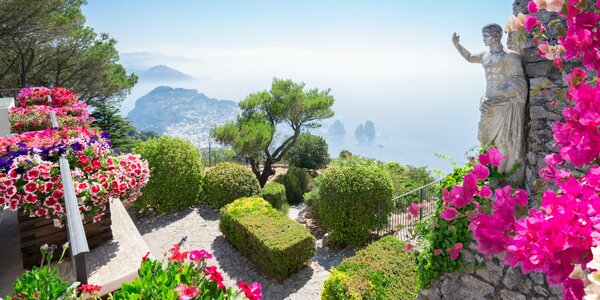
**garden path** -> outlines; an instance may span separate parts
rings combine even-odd
[[[160,258],[172,244],[177,243],[183,236],[187,236],[187,242],[182,249],[204,249],[212,253],[216,257],[208,261],[208,265],[216,265],[223,274],[227,286],[236,286],[238,278],[248,283],[261,281],[265,300],[300,299],[305,300],[320,299],[320,292],[324,282],[330,273],[330,269],[339,264],[344,258],[354,255],[355,249],[333,249],[323,246],[323,236],[317,236],[317,253],[308,266],[282,282],[269,278],[244,256],[242,255],[225,240],[218,227],[219,214],[217,210],[204,205],[170,215],[153,217],[144,217],[134,221],[147,244],[155,257]],[[305,206],[301,204],[290,208],[288,215],[294,219],[298,217]]]

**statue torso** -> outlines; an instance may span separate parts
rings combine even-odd
[[[491,98],[502,96],[510,96],[508,95],[501,95],[507,92],[506,91],[507,86],[516,78],[526,84],[523,70],[520,59],[517,53],[510,51],[503,50],[494,53],[487,51],[484,54],[482,58],[482,64],[485,70],[486,82],[486,97]]]

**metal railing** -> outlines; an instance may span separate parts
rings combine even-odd
[[[439,180],[433,182],[409,192],[403,194],[390,200],[384,204],[378,207],[377,222],[380,226],[377,230],[376,234],[380,237],[391,234],[393,234],[399,239],[405,241],[409,241],[414,238],[413,233],[418,222],[434,213],[436,209],[437,202],[439,199]],[[418,204],[421,207],[417,217],[410,214],[409,208],[412,203]]]
[[[69,243],[73,272],[76,280],[82,284],[87,284],[88,277],[85,258],[85,254],[89,252],[89,249],[76,195],[68,161],[65,157],[59,159],[60,170],[63,189],[63,195],[65,206],[67,225],[67,236]],[[53,130],[59,128],[55,112],[51,110],[50,115]],[[51,98],[48,94],[48,103],[51,103]]]

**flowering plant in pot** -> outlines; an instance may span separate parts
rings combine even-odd
[[[53,218],[56,226],[61,226],[64,220],[63,192],[60,177],[59,157],[65,157],[69,162],[80,211],[85,217],[91,217],[96,221],[101,220],[110,198],[115,198],[132,202],[141,194],[140,189],[148,183],[149,175],[148,164],[137,155],[129,154],[119,155],[112,150],[106,134],[83,127],[56,130],[50,129],[0,139],[0,145],[4,147],[0,151],[0,205],[5,205],[14,210],[20,209],[31,216]]]
[[[9,119],[11,126],[11,130],[15,132],[22,132],[40,130],[51,127],[50,112],[55,111],[59,127],[74,126],[89,126],[92,121],[89,115],[87,104],[79,102],[78,95],[64,88],[58,87],[51,89],[44,87],[23,88],[19,93],[17,100],[18,107],[9,109]]]

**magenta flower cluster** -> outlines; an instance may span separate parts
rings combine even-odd
[[[569,277],[578,264],[583,270],[592,271],[587,264],[593,260],[592,248],[600,245],[600,168],[597,164],[600,153],[600,88],[597,83],[597,75],[600,70],[600,1],[593,6],[584,5],[584,1],[536,0],[529,3],[530,14],[525,18],[523,26],[529,31],[537,30],[541,32],[547,31],[534,14],[543,9],[554,11],[566,19],[567,29],[565,34],[558,37],[558,45],[550,45],[546,42],[541,43],[539,49],[541,54],[554,61],[555,66],[562,68],[564,60],[579,59],[586,69],[574,69],[566,78],[568,86],[567,98],[572,105],[563,110],[563,120],[552,128],[558,152],[545,157],[546,166],[539,173],[546,183],[551,183],[556,187],[543,192],[540,208],[531,208],[522,218],[517,219],[517,207],[528,205],[528,194],[522,190],[514,190],[509,185],[495,190],[493,202],[491,189],[484,184],[489,175],[490,168],[498,165],[503,156],[494,148],[479,156],[479,164],[474,166],[474,170],[465,176],[462,184],[442,193],[445,209],[440,216],[447,220],[466,216],[470,221],[469,229],[473,231],[480,252],[487,256],[504,252],[504,263],[514,267],[520,265],[524,274],[533,271],[546,273],[549,284],[563,286],[564,299],[581,299],[585,296],[584,283],[581,279]],[[456,209],[472,203],[474,209],[460,216]],[[578,175],[569,170],[569,166],[583,167],[586,172]],[[590,74],[596,77],[589,81]]]

